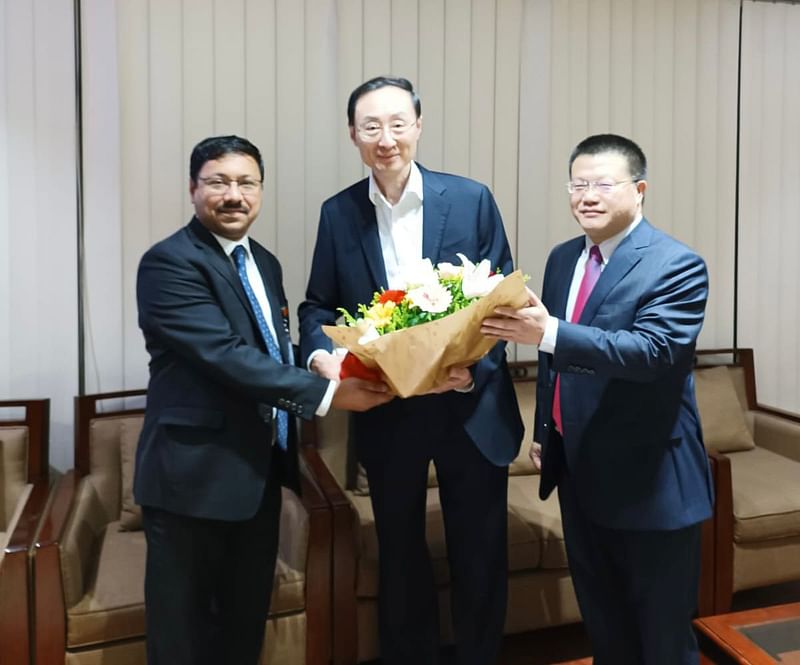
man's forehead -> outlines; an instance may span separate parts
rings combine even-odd
[[[389,115],[403,113],[414,113],[414,107],[411,94],[404,89],[393,86],[384,86],[384,87],[371,91],[361,96],[356,103],[355,115],[359,117]]]
[[[605,151],[598,153],[583,153],[576,156],[573,162],[573,170],[576,166],[581,166],[585,168],[604,167],[620,167],[626,169],[628,168],[628,161],[626,156],[617,151]]]
[[[252,170],[257,173],[259,172],[259,167],[255,160],[252,156],[241,153],[230,152],[232,153],[226,153],[214,159],[207,160],[200,168],[200,172],[219,171],[224,171],[232,169],[243,170]]]

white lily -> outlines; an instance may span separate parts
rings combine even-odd
[[[462,291],[467,298],[482,297],[490,293],[498,283],[504,279],[502,274],[491,273],[491,265],[489,259],[483,259],[478,265],[474,264],[464,255],[460,253],[456,255],[462,260],[463,265],[462,286]]]
[[[440,278],[447,279],[452,279],[461,277],[464,269],[463,266],[456,266],[448,262],[442,262],[436,265]]]
[[[406,286],[406,290],[425,285],[438,283],[438,277],[432,263],[429,258],[425,258],[418,261],[404,265],[402,271],[402,276]]]

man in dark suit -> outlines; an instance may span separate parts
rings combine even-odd
[[[709,282],[704,262],[695,252],[649,224],[641,215],[646,183],[646,158],[634,141],[615,135],[596,135],[583,140],[571,154],[569,190],[572,212],[585,234],[554,248],[546,265],[541,301],[531,292],[529,308],[496,310],[503,318],[486,319],[483,332],[500,339],[539,345],[536,421],[534,456],[541,466],[540,496],[544,499],[558,486],[568,559],[580,607],[592,644],[595,665],[687,665],[700,659],[690,622],[696,607],[700,559],[700,523],[712,514],[712,488],[695,400],[692,370],[696,340],[702,326]]]
[[[507,466],[517,455],[523,431],[502,342],[471,368],[451,368],[449,379],[432,394],[395,401],[351,418],[350,429],[358,458],[367,472],[379,544],[379,631],[382,660],[385,665],[430,665],[439,662],[439,622],[433,573],[425,539],[426,489],[429,462],[435,463],[447,540],[457,661],[460,665],[493,665],[502,639],[507,590]],[[380,77],[363,83],[351,94],[347,108],[350,136],[371,175],[323,203],[306,299],[299,309],[303,361],[324,377],[338,377],[341,357],[331,352],[331,344],[319,327],[336,321],[339,306],[353,312],[379,289],[404,288],[403,270],[422,259],[459,264],[457,252],[475,261],[487,258],[505,273],[512,270],[512,261],[502,221],[490,191],[482,184],[457,176],[429,171],[413,162],[422,125],[420,101],[406,79]],[[426,358],[409,358],[409,362],[426,362]]]
[[[296,433],[288,415],[306,418],[325,414],[330,406],[348,409],[366,409],[391,399],[384,385],[348,379],[338,384],[293,366],[287,307],[278,259],[246,235],[261,207],[264,169],[259,149],[243,138],[230,136],[205,139],[194,148],[190,162],[190,193],[196,214],[189,224],[151,248],[140,261],[137,285],[139,320],[151,358],[146,416],[137,452],[134,493],[141,506],[148,547],[145,581],[148,665],[256,664],[262,644],[276,560],[282,482],[296,489],[299,485]]]

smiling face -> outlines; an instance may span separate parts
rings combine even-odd
[[[237,153],[228,153],[219,158],[205,162],[198,173],[196,181],[190,181],[190,193],[197,218],[210,231],[228,239],[237,240],[245,235],[260,211],[263,191],[259,167],[256,161],[250,156]],[[258,187],[252,188],[253,183],[257,183]],[[244,184],[246,192],[241,191]]]
[[[364,164],[371,168],[376,178],[380,180],[384,178],[397,179],[407,178],[410,171],[410,163],[416,157],[417,145],[421,132],[421,117],[417,118],[411,94],[407,91],[395,86],[388,85],[367,93],[360,97],[355,106],[354,125],[350,127],[350,137],[358,149]],[[365,129],[380,125],[380,133],[374,137],[369,136]]]
[[[633,182],[627,158],[621,153],[610,151],[593,154],[581,154],[576,157],[571,168],[571,181],[595,183],[600,182],[616,183],[608,193],[601,193],[598,187],[590,187],[583,192],[576,192],[570,195],[570,203],[573,216],[594,244],[598,244],[627,228],[641,212],[643,196],[648,183],[644,180]]]

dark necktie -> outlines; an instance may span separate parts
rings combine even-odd
[[[592,245],[585,267],[571,318],[572,323],[578,322],[591,293],[602,271],[602,256],[598,245]],[[556,378],[552,415],[556,429],[559,433],[563,434],[563,428],[561,416],[560,383],[560,373]]]
[[[237,245],[232,252],[238,275],[257,321],[260,332],[265,342],[269,354],[277,363],[283,363],[283,361],[279,347],[268,326],[263,313],[247,276],[246,265],[246,249],[241,245]],[[285,410],[277,409],[277,442],[281,449],[286,450],[288,438],[288,414]]]

